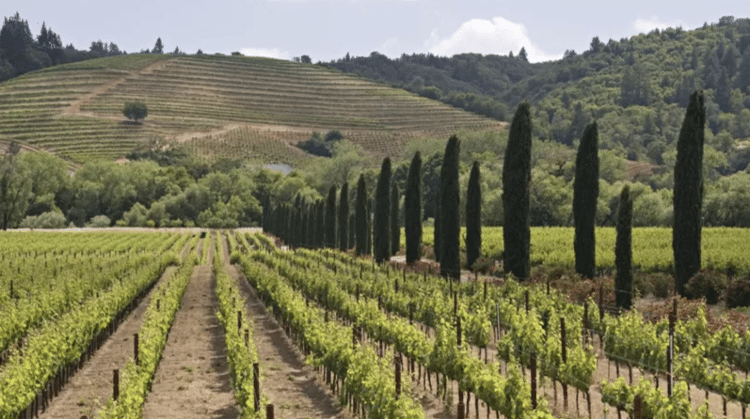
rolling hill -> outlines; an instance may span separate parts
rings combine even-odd
[[[0,85],[0,142],[14,140],[27,149],[47,150],[74,162],[84,162],[93,159],[120,159],[141,142],[156,137],[182,142],[191,152],[210,160],[220,157],[238,157],[259,162],[297,165],[311,157],[292,144],[308,139],[313,131],[339,130],[346,138],[361,146],[374,157],[396,156],[406,142],[423,138],[445,138],[456,131],[505,129],[506,124],[463,111],[405,91],[392,88],[321,66],[264,58],[228,56],[125,55],[52,67],[16,78]],[[134,100],[146,102],[150,114],[141,125],[126,121],[121,112],[122,104]]]

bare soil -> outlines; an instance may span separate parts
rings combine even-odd
[[[218,301],[215,295],[215,280],[210,263],[196,267],[182,299],[182,307],[178,310],[153,382],[152,388],[143,410],[143,418],[211,418],[230,419],[239,418],[240,410],[235,400],[230,380],[223,329],[216,316]]]
[[[249,314],[253,319],[254,325],[253,338],[258,352],[262,379],[261,384],[261,392],[274,407],[275,417],[283,419],[324,418],[352,418],[350,414],[339,406],[334,395],[327,390],[313,368],[305,364],[303,355],[296,348],[273,317],[267,312],[265,307],[243,275],[235,266],[229,264],[229,257],[225,253],[225,261],[229,274],[239,282],[239,289],[245,299]],[[226,252],[229,246],[224,246]]]
[[[87,363],[71,380],[64,388],[58,397],[51,402],[50,407],[39,417],[44,419],[61,418],[67,419],[72,418],[93,418],[98,416],[98,412],[112,395],[113,390],[112,383],[114,369],[123,370],[128,360],[133,357],[134,350],[133,343],[134,335],[140,330],[144,314],[149,305],[151,297],[156,287],[154,287],[131,313],[127,318]],[[158,281],[163,281],[174,273],[176,267],[169,267]]]

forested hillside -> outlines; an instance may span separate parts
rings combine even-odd
[[[529,64],[524,51],[514,56],[462,54],[448,58],[425,54],[403,55],[395,61],[375,52],[368,57],[348,57],[326,64],[343,71],[355,73],[397,86],[452,105],[501,120],[508,120],[518,103],[528,99],[532,105],[536,138],[553,140],[570,146],[580,138],[586,123],[598,119],[601,135],[601,147],[620,151],[628,159],[668,165],[674,161],[674,140],[690,93],[697,88],[704,88],[707,100],[707,125],[710,130],[707,141],[711,149],[706,156],[722,175],[746,169],[750,154],[743,141],[750,136],[750,19],[726,16],[718,22],[689,31],[678,28],[656,30],[627,39],[603,41],[594,37],[588,50],[579,54],[569,49],[559,61]]]

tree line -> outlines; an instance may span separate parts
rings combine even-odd
[[[402,193],[393,178],[390,158],[384,158],[378,176],[373,200],[368,195],[363,174],[359,177],[354,215],[349,213],[348,183],[344,183],[337,200],[337,186],[331,185],[325,205],[321,199],[308,200],[297,194],[293,203],[271,204],[270,200],[264,204],[263,228],[295,247],[327,247],[348,250],[353,248],[356,255],[371,255],[376,263],[387,262],[400,248],[400,224],[398,202]],[[676,292],[684,296],[686,283],[700,268],[701,211],[703,199],[703,153],[706,116],[705,97],[702,91],[695,91],[691,96],[680,132],[675,169],[675,184],[673,242]],[[530,272],[530,189],[532,166],[532,116],[529,102],[523,102],[518,108],[512,120],[502,171],[503,185],[502,197],[504,221],[503,270],[521,280],[529,279]],[[584,129],[576,157],[573,197],[575,271],[585,278],[594,278],[596,269],[595,252],[596,245],[595,230],[600,174],[598,122],[594,121]],[[460,261],[459,170],[460,142],[455,134],[447,142],[440,170],[434,222],[434,260],[439,263],[442,276],[459,279],[462,266]],[[633,207],[629,184],[621,189],[616,228],[616,305],[628,309],[632,304],[632,229]],[[404,215],[406,264],[413,264],[421,259],[422,247],[422,197],[421,154],[416,152],[410,164],[404,196]],[[476,161],[472,166],[466,196],[466,268],[473,269],[481,251],[481,194],[479,165]]]

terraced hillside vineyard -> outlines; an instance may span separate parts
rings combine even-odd
[[[313,131],[339,130],[343,135],[376,157],[397,154],[406,141],[422,138],[443,138],[456,131],[502,129],[505,125],[398,89],[394,89],[322,67],[274,59],[216,56],[126,55],[52,67],[16,78],[0,86],[0,138],[5,141],[15,140],[24,146],[45,149],[77,162],[95,158],[117,159],[123,157],[140,142],[156,137],[182,142],[192,151],[207,158],[236,157],[268,163],[298,164],[309,156],[291,145],[308,138]],[[149,116],[140,124],[128,123],[121,113],[123,103],[134,100],[142,101],[148,106]]]

